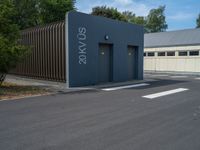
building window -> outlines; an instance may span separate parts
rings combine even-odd
[[[144,53],[144,57],[146,57],[146,53]]]
[[[191,56],[198,56],[199,55],[199,51],[190,51],[189,54]]]
[[[165,56],[165,52],[158,52],[158,56]]]
[[[175,56],[175,52],[167,52],[167,56]]]
[[[187,51],[180,51],[179,54],[179,56],[187,56]]]
[[[148,52],[147,55],[151,57],[156,55],[155,54],[154,52],[153,52]]]

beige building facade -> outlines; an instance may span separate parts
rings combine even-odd
[[[181,73],[196,74],[200,74],[200,29],[192,29],[188,30],[184,30],[167,32],[160,33],[146,34],[145,36],[144,61],[144,70],[147,72],[160,72]]]

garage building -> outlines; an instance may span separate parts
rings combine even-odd
[[[200,74],[200,29],[185,29],[187,30],[171,31],[167,32],[153,33],[145,34],[144,39],[144,70],[147,72],[162,72],[177,73],[196,74]]]
[[[143,50],[144,38],[143,27],[102,17],[89,15],[72,11],[67,14],[65,22],[57,23],[45,26],[28,29],[22,32],[22,38],[21,42],[32,47],[32,54],[11,73],[30,77],[56,81],[66,82],[68,87],[72,87],[94,85],[109,82],[119,82],[131,80],[139,80],[143,79]]]

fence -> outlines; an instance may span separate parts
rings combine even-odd
[[[25,45],[27,45],[31,47],[31,54],[21,63],[17,65],[16,69],[14,69],[11,73],[13,74],[25,76],[33,78],[49,80],[63,82],[67,81],[66,80],[66,65],[65,60],[66,62],[65,55],[65,24],[64,22],[60,22],[58,23],[51,24],[43,27],[38,27],[27,29],[21,32],[21,43]]]

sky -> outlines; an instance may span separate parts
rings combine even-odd
[[[98,6],[106,5],[107,6],[116,8],[121,12],[126,10],[131,11],[137,15],[138,16],[147,16],[150,10],[154,8],[158,8],[159,6],[164,5],[166,6],[165,14],[166,18],[166,21],[168,25],[168,31],[179,30],[184,29],[195,28],[196,26],[196,19],[198,15],[200,12],[200,0],[76,0],[76,7],[78,11],[86,13],[90,13],[93,7]]]

